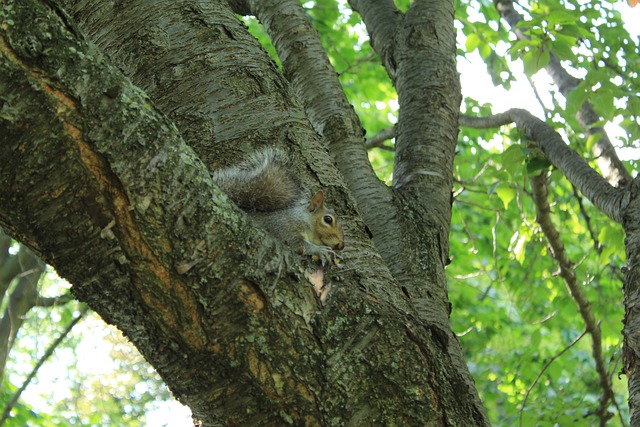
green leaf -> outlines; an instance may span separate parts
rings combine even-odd
[[[575,88],[570,91],[567,95],[567,113],[571,114],[575,114],[579,110],[583,103],[587,100],[588,94],[585,83],[581,83]]]
[[[526,249],[526,244],[528,240],[528,236],[524,233],[517,232],[512,238],[511,243],[509,249],[516,260],[520,265],[524,264]]]
[[[522,56],[524,67],[525,73],[530,76],[532,76],[547,65],[550,59],[550,55],[547,49],[542,48],[528,51]]]
[[[511,175],[515,175],[522,170],[523,165],[525,157],[525,150],[519,145],[512,145],[503,152],[501,157],[503,166]]]
[[[514,200],[517,194],[516,190],[512,188],[507,186],[506,183],[498,186],[495,190],[495,192],[504,204],[504,208],[508,210],[509,203]]]
[[[538,69],[541,69],[545,67],[549,64],[550,58],[550,54],[549,49],[545,48],[540,51],[540,53],[538,59]]]
[[[479,52],[482,59],[486,60],[491,57],[492,51],[491,46],[485,43],[479,45]]]
[[[512,55],[516,56],[520,54],[520,52],[524,50],[528,47],[532,45],[531,41],[527,39],[523,40],[518,40],[517,42],[513,43],[509,51]]]
[[[598,235],[598,240],[602,248],[600,255],[600,265],[608,265],[611,261],[612,255],[617,254],[624,245],[624,237],[621,228],[617,226],[611,226],[607,225],[602,227]]]
[[[530,77],[538,71],[537,64],[537,58],[535,54],[531,50],[524,53],[522,57],[524,69],[525,73]]]
[[[467,36],[466,42],[465,44],[466,52],[471,52],[475,50],[480,44],[482,41],[478,35],[479,34],[473,33]]]
[[[593,96],[593,102],[594,108],[598,114],[606,119],[613,119],[615,111],[614,102],[614,96],[609,90],[603,89],[599,89]]]
[[[542,336],[540,330],[541,329],[537,329],[531,334],[530,341],[530,345],[535,348],[540,346],[541,340],[542,340]]]
[[[558,36],[556,39],[551,42],[551,48],[554,53],[559,59],[564,60],[575,60],[576,57],[573,51],[573,48],[576,44],[576,39],[574,38]]]
[[[562,11],[552,11],[547,17],[549,24],[556,25],[577,24],[579,16]]]
[[[552,165],[547,158],[543,156],[535,156],[527,160],[526,165],[527,176],[532,176],[539,175],[543,171],[548,169]]]

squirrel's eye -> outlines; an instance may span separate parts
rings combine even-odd
[[[325,215],[323,218],[323,220],[326,224],[331,225],[333,224],[333,217],[332,217],[329,215]]]

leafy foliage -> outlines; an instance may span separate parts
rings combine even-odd
[[[491,419],[503,426],[516,424],[524,396],[540,374],[540,380],[530,392],[524,411],[523,425],[555,425],[561,415],[571,420],[570,424],[592,425],[594,421],[586,418],[600,392],[590,352],[591,341],[588,335],[544,370],[545,364],[583,332],[584,326],[576,307],[557,272],[558,266],[551,257],[545,240],[535,221],[535,208],[528,193],[528,172],[520,145],[511,145],[505,150],[476,151],[476,145],[460,142],[461,153],[457,163],[458,196],[454,204],[451,239],[452,264],[449,268],[450,296],[454,306],[452,321],[454,330],[460,333],[465,354]],[[553,221],[563,238],[569,257],[577,263],[576,273],[591,303],[605,338],[605,355],[621,405],[626,401],[625,383],[614,380],[620,368],[622,338],[620,333],[622,316],[620,268],[624,261],[622,231],[585,202],[583,211],[570,184],[554,171],[550,192],[553,196]],[[590,237],[588,226],[601,232]],[[498,188],[492,194],[485,189]]]

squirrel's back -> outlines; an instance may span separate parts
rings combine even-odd
[[[288,159],[281,151],[273,149],[264,149],[255,153],[240,164],[214,172],[212,176],[220,188],[240,207],[272,234],[289,246],[312,256],[316,256],[324,261],[334,259],[335,255],[333,250],[341,250],[344,246],[344,236],[342,228],[333,210],[326,208],[324,204],[324,192],[320,189],[310,198],[304,194],[297,177],[289,170]]]
[[[300,199],[300,186],[297,179],[288,169],[288,158],[279,150],[268,148],[256,152],[244,161],[234,166],[213,172],[213,179],[224,192],[241,208],[248,211],[259,211],[268,212],[290,207]]]

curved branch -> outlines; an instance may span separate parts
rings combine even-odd
[[[460,125],[475,128],[490,128],[508,124],[515,123],[518,129],[523,132],[525,137],[535,141],[550,162],[564,173],[568,180],[574,185],[597,207],[606,215],[617,222],[622,222],[622,210],[629,204],[631,195],[628,191],[612,187],[605,179],[589,166],[587,162],[566,144],[555,130],[548,125],[525,110],[519,109],[511,109],[506,112],[483,118],[460,115]]]
[[[615,187],[622,187],[628,185],[632,178],[619,158],[606,132],[602,127],[594,126],[600,119],[589,101],[585,101],[576,114],[576,118],[587,137],[594,135],[601,135],[600,139],[594,144],[592,151],[598,162],[599,167],[607,181]],[[570,75],[564,68],[553,52],[550,52],[550,60],[545,69],[559,89],[560,93],[566,97],[569,92],[578,86],[580,80]],[[531,40],[530,36],[526,35],[526,30],[516,25],[524,19],[514,8],[512,0],[494,0],[494,4],[499,13],[507,22],[518,38],[522,40]]]
[[[34,306],[39,307],[52,307],[57,306],[64,305],[73,300],[72,294],[68,293],[59,296],[53,297],[38,297]]]
[[[393,139],[395,136],[395,126],[385,129],[381,131],[375,135],[365,141],[365,146],[368,150],[374,148],[379,148],[390,151],[394,151],[394,147],[389,146],[384,144],[385,141]]]
[[[551,255],[558,263],[560,270],[560,275],[564,280],[572,298],[576,304],[586,327],[586,331],[592,336],[592,354],[594,358],[600,386],[602,392],[599,405],[595,412],[601,421],[599,425],[604,425],[607,419],[611,417],[607,410],[610,401],[614,399],[614,394],[604,358],[602,347],[602,338],[601,331],[592,311],[589,300],[579,284],[574,269],[574,263],[570,261],[558,232],[551,220],[550,214],[551,210],[548,201],[548,194],[545,175],[541,174],[532,178],[532,191],[536,209],[536,218],[552,250]]]

